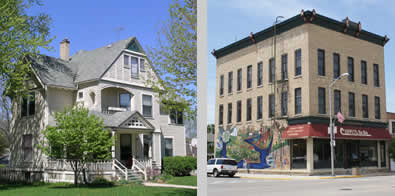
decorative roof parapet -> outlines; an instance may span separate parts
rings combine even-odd
[[[289,30],[295,28],[304,24],[308,22],[309,23],[316,25],[338,32],[346,34],[353,37],[373,43],[379,45],[384,46],[389,40],[386,35],[385,37],[363,30],[360,22],[356,23],[349,21],[348,17],[342,21],[335,20],[319,14],[318,15],[314,9],[311,11],[306,11],[302,10],[300,14],[290,18],[276,25],[277,34],[280,34]],[[224,47],[217,50],[212,50],[212,55],[216,58],[220,58],[236,51],[272,37],[274,34],[273,29],[273,25],[259,32],[255,33],[250,33],[250,35],[238,41],[232,43]]]

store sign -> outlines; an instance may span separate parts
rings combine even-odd
[[[373,136],[366,130],[350,129],[348,129],[340,128],[340,134],[344,136],[353,136],[368,137]]]

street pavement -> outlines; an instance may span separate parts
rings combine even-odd
[[[219,177],[215,178],[211,176],[207,178],[207,184],[208,196],[225,196],[252,196],[256,195],[285,196],[296,196],[301,195],[305,196],[314,195],[324,196],[328,195],[333,196],[344,195],[348,196],[352,195],[365,196],[395,196],[395,176],[378,176],[354,178],[319,179],[261,179],[241,178],[237,177],[233,178],[225,177]]]

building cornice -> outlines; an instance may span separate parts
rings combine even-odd
[[[360,23],[354,24],[346,18],[345,22],[335,20],[322,15],[316,13],[315,10],[311,11],[304,11],[302,10],[300,14],[290,18],[276,25],[276,29],[277,35],[307,23],[313,24],[322,27],[341,33],[348,35],[352,37],[373,43],[382,46],[384,46],[390,39],[386,36],[381,36],[361,29]],[[270,38],[274,36],[273,26],[272,26],[261,31],[256,33],[252,33],[247,37],[235,42],[220,49],[212,51],[212,55],[217,58],[217,59],[232,53],[239,50],[255,44],[259,42]]]

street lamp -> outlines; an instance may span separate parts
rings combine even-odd
[[[330,137],[331,155],[331,170],[332,176],[335,176],[334,171],[334,154],[335,138],[333,126],[332,119],[332,99],[331,95],[332,91],[331,89],[334,84],[343,77],[345,76],[349,76],[349,73],[344,73],[340,75],[340,76],[333,80],[333,81],[329,86],[328,88],[329,92],[329,107],[330,125],[329,123],[330,131]]]

